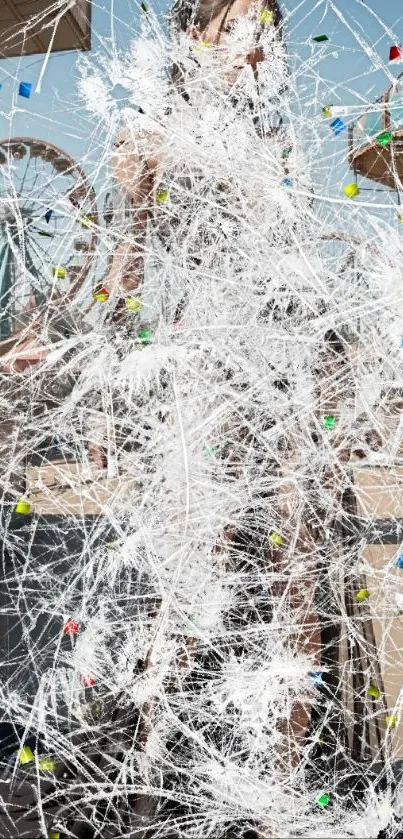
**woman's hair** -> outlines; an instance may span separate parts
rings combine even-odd
[[[235,0],[192,0],[177,0],[167,16],[168,23],[171,29],[175,33],[184,32],[192,26],[198,27],[202,33],[207,27],[211,20],[216,17],[225,10],[229,10]],[[282,16],[278,2],[278,0],[263,0],[262,7],[267,10],[273,12],[273,21],[274,25],[281,33],[282,27]],[[224,24],[225,17],[222,24]]]
[[[192,26],[198,27],[201,32],[205,30],[211,21],[219,15],[225,12],[221,21],[220,32],[225,24],[227,15],[235,0],[176,0],[167,17],[167,22],[172,35],[177,36],[182,32],[186,32]],[[278,0],[262,0],[261,10],[266,9],[273,13],[273,23],[283,43],[283,19]],[[174,63],[169,70],[170,80],[186,101],[189,101],[189,97],[183,86],[185,75],[184,68],[178,63]],[[261,133],[260,117],[256,114],[253,119],[257,132]],[[258,29],[256,39],[257,43],[265,29],[263,21]],[[283,120],[280,116],[278,129],[272,129],[275,134],[281,127]],[[236,104],[236,96],[231,99]],[[252,101],[248,104],[252,108]]]

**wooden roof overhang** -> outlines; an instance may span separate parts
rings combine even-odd
[[[92,0],[77,0],[60,18],[55,30],[55,25],[61,10],[48,0],[0,0],[0,58],[14,57],[35,54],[45,54],[48,50],[53,37],[51,52],[74,50],[82,50],[87,51],[91,49],[91,16]]]
[[[350,165],[358,175],[360,175],[390,188],[396,188],[400,181],[403,185],[403,125],[402,128],[393,132],[393,138],[389,145],[385,147],[381,147],[375,142],[365,144],[359,148],[349,152],[349,161]]]

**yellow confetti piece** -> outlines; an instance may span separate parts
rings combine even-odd
[[[58,279],[65,279],[66,275],[66,269],[58,266],[59,267],[52,267],[52,276]]]
[[[15,512],[20,514],[24,514],[27,515],[31,513],[31,507],[30,503],[26,500],[22,498],[20,498],[17,503],[15,508]]]
[[[332,116],[332,106],[324,106],[322,109],[322,115],[324,118],[328,118]]]
[[[282,536],[274,531],[271,531],[270,535],[269,533],[269,538],[271,542],[279,546],[283,544],[284,540]]]
[[[52,831],[49,835],[49,839],[60,839],[60,832],[54,831]]]
[[[93,703],[91,707],[91,711],[94,717],[98,718],[102,715],[102,711],[103,709],[101,701],[97,701]]]
[[[359,195],[360,194],[360,190],[357,184],[350,184],[344,187],[344,192],[347,197],[352,199]]]
[[[360,589],[355,595],[355,599],[357,603],[359,603],[363,602],[369,598],[370,596],[370,592],[366,589]]]
[[[208,40],[203,40],[198,43],[199,44],[194,45],[194,51],[199,52],[204,49],[208,48],[212,45],[211,44]]]
[[[103,286],[99,288],[96,288],[93,294],[95,300],[99,302],[106,302],[109,298],[109,291]]]
[[[25,746],[18,752],[19,761],[21,765],[25,765],[34,761],[35,759],[34,754],[29,746]]]
[[[129,311],[133,311],[134,312],[140,310],[142,307],[142,302],[139,298],[133,297],[131,297],[126,300],[126,307]]]
[[[381,695],[381,691],[379,689],[376,685],[371,684],[368,690],[368,695],[376,699],[379,699]]]
[[[262,10],[260,14],[259,21],[262,24],[272,24],[274,21],[274,13],[268,9],[267,10],[266,8]]]
[[[170,196],[170,193],[168,189],[163,189],[158,191],[157,196],[157,202],[160,204],[165,203],[169,200]]]
[[[403,214],[398,214],[397,217],[400,222],[403,222]]]
[[[87,228],[91,226],[91,225],[95,223],[95,218],[91,215],[86,215],[88,216],[84,216],[78,220],[82,226]]]
[[[39,760],[39,769],[42,771],[54,771],[55,769],[55,764],[54,760],[48,757],[44,757]]]
[[[397,726],[399,720],[397,715],[392,715],[388,714],[385,718],[386,726],[393,729]]]

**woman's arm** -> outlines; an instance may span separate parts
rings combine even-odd
[[[28,367],[36,364],[46,358],[49,351],[49,346],[44,346],[38,344],[36,335],[32,335],[12,349],[0,358],[0,372],[7,373],[22,372]]]
[[[122,298],[136,290],[142,284],[144,275],[144,257],[148,215],[153,206],[153,195],[155,171],[157,163],[156,158],[151,155],[155,145],[155,138],[145,133],[135,135],[126,129],[117,136],[114,146],[113,165],[115,177],[125,193],[130,197],[133,210],[132,215],[132,234],[130,241],[122,242],[116,249],[106,283],[109,291],[115,297]]]

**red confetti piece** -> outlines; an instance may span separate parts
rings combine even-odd
[[[402,57],[402,47],[399,45],[393,45],[395,46],[391,46],[389,60],[392,61],[400,60]]]
[[[64,627],[64,631],[68,634],[73,635],[78,633],[80,629],[80,625],[76,622],[74,620],[70,619],[71,620],[67,621]]]
[[[84,687],[93,687],[95,684],[95,678],[90,675],[84,675],[81,677],[81,681]]]

